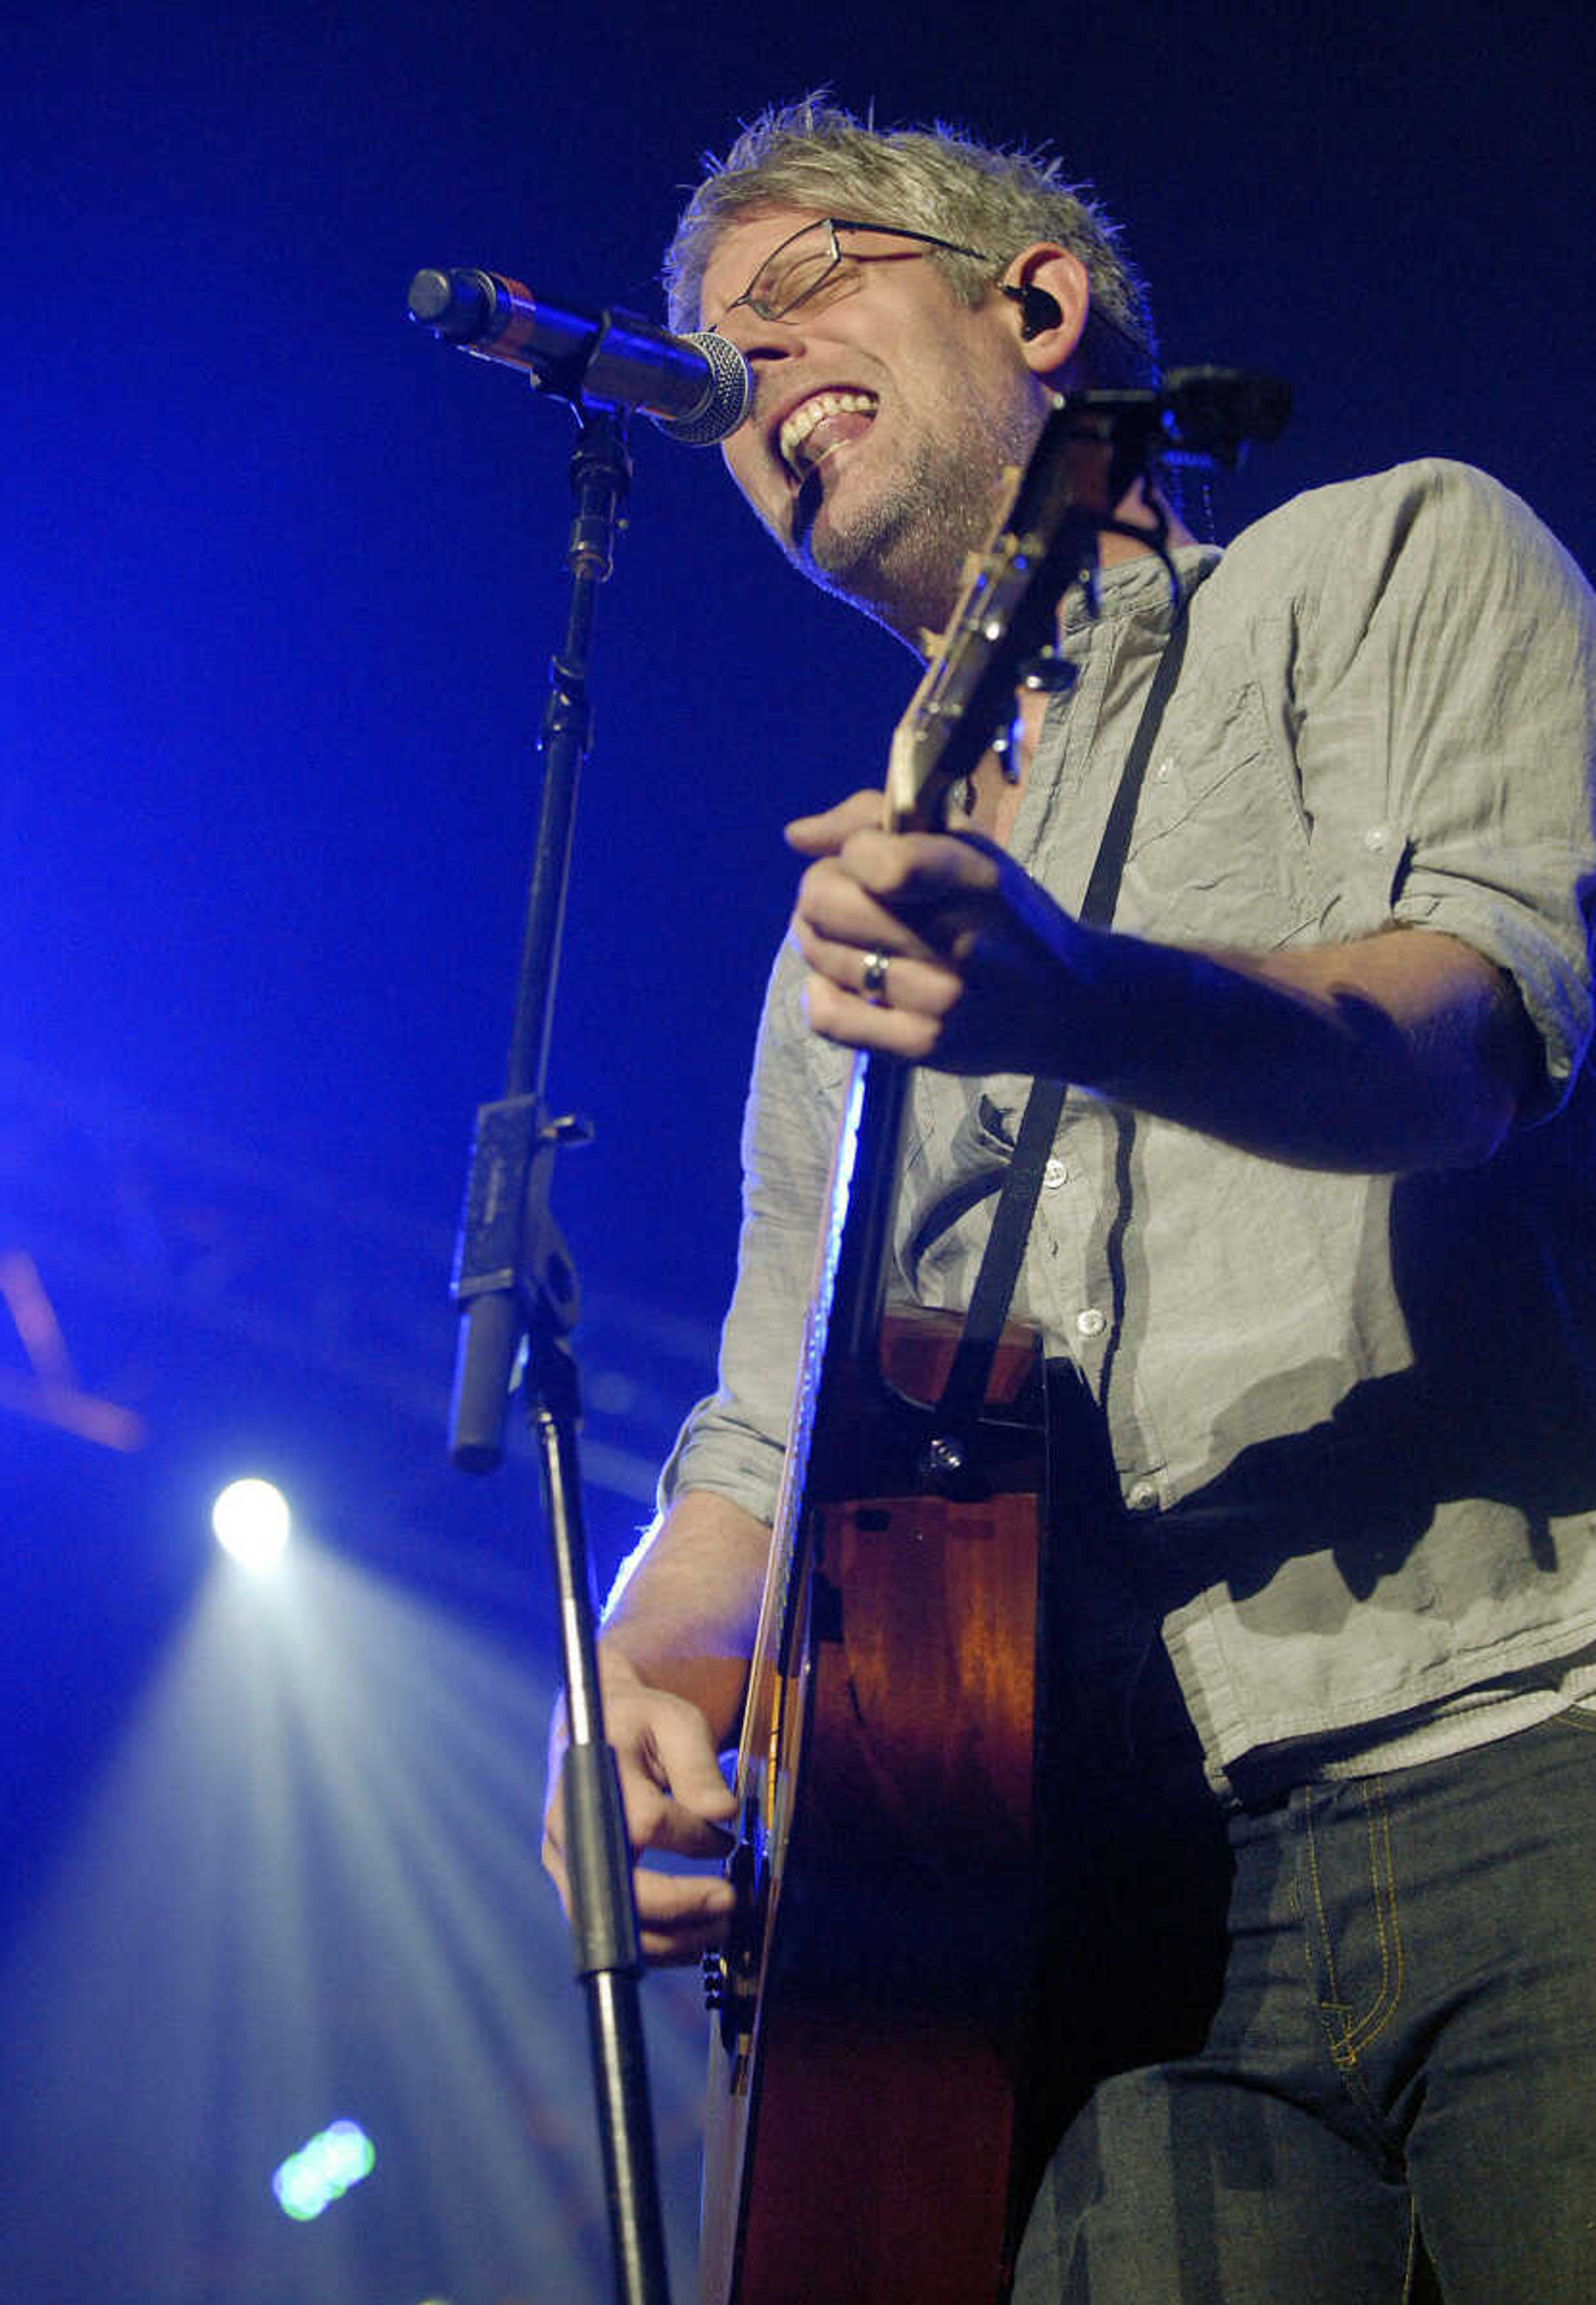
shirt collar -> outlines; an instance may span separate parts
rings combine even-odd
[[[1098,610],[1095,618],[1079,591],[1073,594],[1065,608],[1063,631],[1066,638],[1093,625],[1133,618],[1158,627],[1167,627],[1172,620],[1176,603],[1169,574],[1172,566],[1180,603],[1185,602],[1220,561],[1220,548],[1204,543],[1173,547],[1167,566],[1151,552],[1118,562],[1100,573],[1098,582]]]

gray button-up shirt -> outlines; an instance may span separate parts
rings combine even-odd
[[[1521,503],[1466,467],[1429,462],[1305,495],[1252,527],[1226,551],[1177,556],[1191,605],[1187,654],[1150,761],[1116,916],[1116,926],[1165,942],[1259,948],[1354,940],[1393,923],[1450,932],[1511,974],[1545,1051],[1533,1110],[1496,1157],[1474,1170],[1393,1178],[1293,1169],[1072,1090],[1044,1177],[1014,1308],[1081,1366],[1106,1418],[1129,1515],[1123,1530],[1218,1782],[1242,1756],[1375,1741],[1558,1668],[1596,1642],[1596,1105],[1581,1067],[1592,1022],[1585,902],[1596,872],[1590,801],[1596,642],[1589,588]],[[710,1488],[769,1518],[846,1055],[810,1035],[801,1016],[802,963],[789,943],[772,974],[745,1130],[745,1211],[737,1287],[723,1339],[719,1391],[688,1420],[661,1489]],[[1065,640],[1081,677],[1048,713],[1010,845],[1014,857],[1067,907],[1077,906],[1172,614],[1166,574],[1150,559],[1108,572],[1097,621],[1075,612]],[[922,1070],[914,1084],[897,1226],[896,1290],[930,1306],[965,1304],[1029,1084],[1008,1077],[973,1083]]]

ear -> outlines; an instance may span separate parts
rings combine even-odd
[[[1085,266],[1080,259],[1056,243],[1036,242],[1019,252],[1007,266],[1000,292],[1014,303],[1014,324],[1020,357],[1039,378],[1059,381],[1079,347],[1090,309],[1090,286]]]

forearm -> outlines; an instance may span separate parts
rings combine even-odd
[[[864,797],[789,830],[816,860],[801,881],[794,930],[810,970],[805,994],[810,1025],[824,1036],[964,1075],[1032,1074],[1064,1079],[1137,1110],[1295,1166],[1373,1171],[1468,1165],[1487,1157],[1514,1122],[1541,1059],[1512,980],[1468,944],[1444,933],[1395,925],[1352,942],[1252,952],[1176,947],[1081,924],[993,842],[978,836],[893,835],[856,828]],[[866,957],[886,965],[887,981],[865,993]]]
[[[1533,1036],[1510,980],[1470,947],[1442,934],[1401,928],[1348,944],[1284,949],[1273,953],[1198,952],[1115,935],[1096,935],[1080,955],[1082,999],[1074,1005],[1074,1032],[1057,1035],[1052,1062],[1101,1094],[1283,1162],[1328,1169],[1398,1171],[1468,1164],[1487,1157],[1511,1127],[1535,1062]]]
[[[644,1550],[628,1562],[604,1612],[601,1654],[649,1685],[687,1698],[704,1711],[718,1747],[733,1741],[741,1711],[762,1591],[769,1539],[768,1528],[743,1509],[710,1491],[688,1491],[675,1501]]]

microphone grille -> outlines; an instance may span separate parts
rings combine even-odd
[[[714,445],[726,437],[743,421],[752,397],[752,373],[736,345],[711,329],[687,333],[679,340],[692,346],[703,355],[711,371],[707,396],[693,414],[671,418],[657,415],[652,420],[669,438],[685,445]]]

